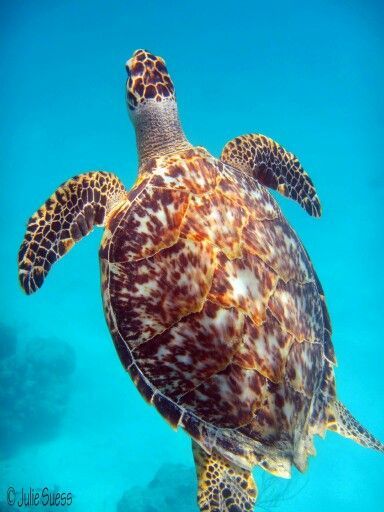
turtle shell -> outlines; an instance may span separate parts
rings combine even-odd
[[[312,436],[322,433],[332,419],[330,405],[335,396],[333,366],[335,362],[331,339],[331,328],[322,289],[305,250],[283,216],[276,202],[265,188],[243,173],[213,158],[201,147],[178,154],[152,160],[140,171],[139,180],[131,191],[128,202],[112,215],[107,224],[100,251],[103,297],[106,317],[120,358],[142,395],[176,428],[181,426],[208,451],[214,448],[245,469],[258,464],[276,474],[287,476],[292,462],[303,471],[309,453],[313,453]]]

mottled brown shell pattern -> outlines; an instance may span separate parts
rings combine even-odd
[[[335,396],[333,366],[335,362],[330,334],[330,325],[322,290],[305,251],[267,190],[250,177],[213,158],[201,147],[176,155],[154,159],[141,169],[139,180],[129,195],[129,203],[111,215],[107,224],[100,252],[105,313],[120,357],[143,396],[159,410],[175,428],[182,425],[198,443],[208,450],[214,448],[244,468],[259,464],[273,473],[287,475],[292,462],[303,471],[308,454],[313,453],[312,435],[323,432],[330,420],[330,405]]]

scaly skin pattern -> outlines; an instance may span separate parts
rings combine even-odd
[[[140,169],[139,179],[129,194],[127,203],[118,207],[108,218],[100,251],[103,297],[105,313],[119,356],[141,393],[175,428],[182,427],[209,452],[213,449],[246,470],[257,464],[280,476],[288,476],[292,463],[304,471],[308,454],[314,453],[312,438],[314,434],[321,434],[335,418],[332,414],[335,392],[333,367],[335,362],[331,339],[331,329],[322,290],[305,251],[268,191],[251,177],[215,159],[204,148],[196,148],[174,155],[153,159]]]
[[[173,84],[166,68],[164,60],[160,57],[158,57],[145,50],[140,49],[135,52],[127,64],[127,68],[130,74],[128,81],[129,92],[127,97],[129,110],[134,110],[138,105],[142,104],[149,99],[153,99],[157,101],[161,101],[165,99],[170,99],[175,97]]]
[[[193,442],[192,444],[198,479],[198,504],[202,512],[213,512],[217,511],[230,512],[238,512],[240,511],[249,512],[253,510],[257,495],[256,485],[250,472],[241,468],[234,466],[226,459],[215,453],[210,455],[200,446]]]
[[[78,241],[93,230],[94,226],[103,226],[108,212],[119,202],[126,199],[127,193],[121,182],[114,174],[103,171],[92,171],[74,177],[62,184],[36,212],[29,220],[24,239],[18,254],[19,272],[20,283],[27,294],[35,292],[42,284],[52,265],[68,252],[74,245]]]
[[[296,156],[286,150],[275,141],[263,135],[257,134],[249,134],[237,137],[226,144],[220,158],[225,162],[252,175],[256,179],[264,185],[280,192],[284,196],[295,200],[311,215],[317,217],[321,216],[321,205],[311,178],[304,170]]]

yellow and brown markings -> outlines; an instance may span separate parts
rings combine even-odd
[[[300,343],[296,342],[292,345],[286,364],[286,377],[291,386],[296,390],[302,393],[311,399],[314,394],[317,390],[321,378],[323,362],[323,348],[321,342],[312,342],[304,341]]]
[[[114,216],[110,223],[109,229],[114,234],[108,249],[108,255],[100,257],[108,257],[109,262],[116,262],[133,261],[150,257],[161,250],[176,243],[180,234],[180,226],[186,212],[189,200],[189,194],[180,190],[165,189],[158,193],[149,187],[142,191],[140,195],[136,197],[134,205],[128,210],[122,210]]]
[[[221,162],[217,163],[220,172],[217,190],[237,204],[247,209],[252,221],[259,220],[272,220],[278,217],[280,209],[276,202],[268,191],[250,176]]]
[[[316,272],[311,263],[311,266],[319,296],[321,302],[321,306],[324,324],[324,338],[323,342],[324,346],[324,354],[325,356],[331,364],[336,365],[337,363],[336,357],[331,337],[332,333],[332,328],[331,321],[326,303],[325,296],[323,289]]]
[[[121,335],[131,346],[135,346],[162,332],[184,316],[202,309],[208,292],[211,287],[213,274],[216,263],[216,255],[213,246],[208,243],[201,243],[197,246],[192,240],[180,240],[172,246],[157,253],[153,257],[139,260],[119,263],[109,263],[109,290],[111,305],[118,322],[118,328]]]
[[[284,355],[285,359],[284,373],[279,381],[268,380],[268,386],[263,403],[257,409],[252,420],[239,430],[250,438],[271,446],[289,446],[298,469],[304,469],[308,454],[313,454],[312,442],[309,436],[314,433],[308,431],[307,418],[310,413],[312,400],[317,396],[319,383],[322,374],[323,360],[322,347],[320,343],[300,342],[293,340],[289,353]],[[274,468],[266,467],[269,471],[283,475],[285,470],[278,465]],[[304,452],[297,447],[299,443],[304,443],[308,445]],[[321,420],[325,421],[325,415]]]
[[[118,178],[111,173],[96,171],[76,176],[60,186],[29,220],[24,239],[19,251],[19,276],[20,282],[26,293],[30,294],[40,288],[52,265],[72,248],[75,243],[91,232],[94,226],[104,225],[106,218],[118,202],[127,202],[127,192]]]
[[[226,254],[227,257],[232,259],[241,256],[242,234],[244,227],[248,220],[248,213],[246,209],[232,203],[232,201],[214,190],[214,192],[201,195],[192,195],[190,203],[181,228],[181,237],[198,241],[203,240],[208,240]],[[219,225],[222,229],[217,229]]]
[[[291,448],[294,454],[294,448],[295,438],[298,434],[301,435],[311,404],[311,399],[284,382],[276,384],[269,381],[265,392],[264,401],[256,411],[252,419],[248,424],[241,427],[239,431],[248,437],[261,442],[266,445],[277,445],[281,444]]]
[[[324,338],[323,342],[324,348],[324,355],[332,365],[337,365],[335,353],[331,337],[331,333],[326,327],[324,330]],[[326,302],[322,301],[322,305],[326,304],[324,303]]]
[[[155,387],[165,394],[177,401],[185,394],[227,366],[233,357],[241,342],[243,327],[243,315],[235,308],[225,309],[207,299],[201,312],[193,313],[186,316],[159,335],[140,345],[134,349],[133,354],[136,362]]]
[[[336,394],[333,392],[335,387],[334,384],[334,377],[333,375],[331,389],[325,393],[319,391],[314,398],[313,407],[309,419],[308,429],[310,434],[316,434],[324,436],[327,429],[333,430],[337,430],[336,419],[334,408],[336,398]],[[325,369],[326,374],[329,369]]]
[[[221,160],[235,167],[252,176],[262,184],[275,190],[286,196],[295,200],[311,215],[317,217],[321,215],[321,208],[319,199],[311,179],[305,171],[296,157],[270,138],[257,134],[251,134],[237,137],[226,144],[221,155]]]
[[[148,185],[150,178],[146,176],[139,176],[132,188],[127,194],[127,204],[122,203],[118,205],[113,210],[105,223],[105,228],[99,251],[99,258],[109,259],[110,242],[120,221],[125,216],[126,212],[131,212],[135,209],[138,199],[145,190]]]
[[[266,318],[266,307],[278,279],[277,275],[273,272],[259,259],[246,251],[243,251],[242,257],[232,260],[228,259],[223,253],[218,253],[218,263],[216,268],[212,285],[208,297],[212,301],[216,302],[224,307],[235,307],[249,316],[256,325],[262,324]]]
[[[324,361],[320,382],[320,387],[319,389],[322,394],[331,398],[336,398],[336,388],[334,372],[334,365],[326,359]]]
[[[277,383],[283,381],[287,359],[291,346],[294,341],[293,337],[281,328],[280,324],[268,310],[265,322],[259,326],[254,323],[250,318],[246,316],[243,334],[242,342],[234,358],[234,362],[240,366],[247,369],[255,369],[261,374],[273,382]]]
[[[263,402],[267,387],[267,379],[254,370],[247,370],[235,364],[229,364],[225,369],[217,373],[197,387],[183,396],[178,403],[192,412],[202,419],[222,428],[236,428],[251,421],[256,409],[260,407]]]
[[[151,160],[139,171],[146,175],[151,175],[151,185],[158,187],[185,190],[192,194],[200,194],[213,191],[215,188],[220,178],[219,171],[212,158],[207,158],[207,152],[202,148],[193,148],[178,154]]]
[[[165,62],[161,57],[158,57],[145,50],[140,49],[135,52],[132,57],[127,63],[127,70],[129,73],[129,77],[127,85],[128,89],[128,106],[130,110],[134,110],[139,105],[143,103],[147,100],[154,100],[159,102],[165,99],[174,98],[174,87],[171,79],[166,67]]]
[[[280,280],[270,300],[268,307],[272,313],[286,331],[290,333],[299,341],[323,341],[324,329],[320,301],[315,284],[310,282],[303,284],[297,282],[293,280],[286,282]]]
[[[247,224],[243,232],[243,244],[246,249],[260,258],[268,265],[285,281],[293,279],[299,282],[307,282],[313,280],[312,268],[306,254],[302,251],[301,244],[296,235],[283,218],[280,216],[272,220],[256,221]]]
[[[229,462],[227,458],[222,457],[219,453],[213,451],[209,454],[202,448],[197,443],[193,442],[193,453],[197,471],[198,485],[198,504],[202,512],[216,512],[220,511],[231,512],[250,512],[253,510],[257,495],[257,489],[251,472]]]

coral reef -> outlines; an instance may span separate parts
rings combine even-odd
[[[69,344],[57,339],[30,339],[21,343],[17,338],[16,331],[0,323],[0,458],[11,456],[19,449],[27,444],[38,443],[52,438],[57,434],[69,399],[71,388],[71,376],[75,367],[75,354],[73,349]]]
[[[125,491],[117,505],[116,512],[197,512],[196,494],[197,490],[197,486],[195,470],[191,467],[177,464],[166,464],[161,466],[151,481],[144,487],[133,487]]]

